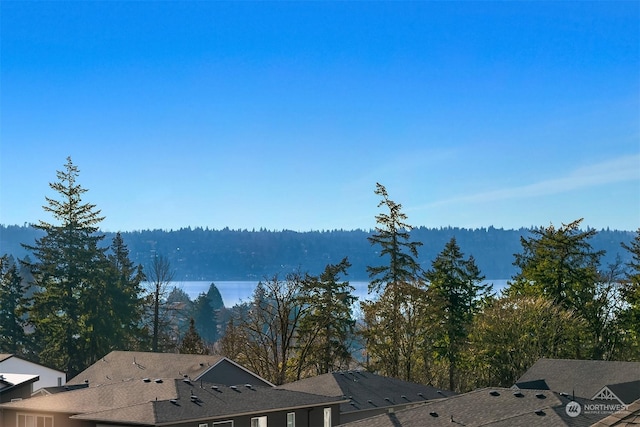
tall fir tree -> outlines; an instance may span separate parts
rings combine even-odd
[[[0,353],[7,353],[25,356],[26,349],[26,335],[24,329],[25,323],[22,312],[23,304],[24,289],[18,267],[13,258],[7,255],[3,255],[0,259]]]
[[[295,379],[300,379],[306,367],[312,367],[314,375],[327,373],[342,369],[347,369],[351,361],[350,346],[350,340],[353,336],[355,323],[352,314],[352,307],[357,299],[353,294],[354,288],[346,281],[340,281],[340,275],[346,275],[348,269],[351,265],[346,257],[337,264],[329,264],[319,276],[307,275],[302,285],[301,294],[301,303],[308,307],[307,314],[301,319],[298,335],[298,358],[306,362],[298,364],[298,372]]]
[[[456,391],[457,383],[456,378],[461,358],[468,340],[469,330],[474,316],[489,295],[492,286],[481,283],[484,279],[472,256],[466,259],[460,249],[455,238],[451,238],[443,250],[432,263],[432,268],[425,272],[425,277],[428,282],[428,294],[431,305],[430,312],[432,323],[432,327],[429,333],[433,339],[430,345],[432,350],[440,359],[447,361],[448,379],[448,388]]]
[[[375,232],[368,238],[369,242],[380,247],[380,256],[386,259],[387,263],[379,266],[368,266],[367,270],[370,276],[369,293],[380,293],[378,300],[365,301],[361,304],[364,314],[366,325],[363,332],[366,342],[368,363],[374,362],[369,366],[388,376],[410,379],[415,348],[418,337],[413,332],[417,313],[416,308],[420,298],[422,281],[417,249],[423,243],[410,240],[411,225],[406,222],[407,216],[402,211],[402,205],[391,200],[385,187],[377,182],[375,194],[382,198],[378,205],[388,210],[376,215]]]
[[[29,313],[29,322],[33,325],[35,337],[41,344],[40,362],[63,371],[72,376],[85,368],[86,362],[92,358],[87,352],[86,342],[91,339],[92,331],[87,330],[83,320],[84,299],[93,294],[100,280],[100,267],[105,263],[105,249],[98,246],[104,236],[97,233],[99,223],[104,219],[95,205],[84,202],[82,198],[86,191],[77,181],[79,170],[68,157],[63,171],[57,171],[57,181],[49,184],[60,198],[46,197],[45,211],[53,216],[55,223],[41,221],[33,227],[45,233],[31,245],[24,245],[37,258],[30,266],[37,291],[34,293]]]

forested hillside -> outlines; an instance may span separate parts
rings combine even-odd
[[[348,279],[354,281],[368,281],[366,267],[380,264],[376,247],[371,246],[367,238],[371,235],[370,231],[358,230],[346,231],[342,230],[301,232],[283,231],[184,228],[176,231],[150,230],[121,233],[124,241],[130,250],[131,261],[146,267],[155,254],[166,256],[175,272],[174,279],[179,281],[202,280],[260,280],[273,274],[298,269],[318,275],[329,263],[339,263],[342,258],[347,257],[352,265],[348,272]],[[528,229],[508,230],[493,228],[468,229],[452,227],[435,229],[416,226],[411,233],[411,239],[424,243],[419,249],[419,261],[423,268],[429,268],[431,262],[451,238],[455,237],[463,253],[474,257],[483,275],[489,279],[509,279],[515,272],[514,255],[522,250],[520,238],[528,235]],[[21,259],[29,254],[20,244],[32,244],[39,235],[38,230],[28,226],[0,225],[0,254],[9,254]],[[624,262],[629,259],[629,253],[621,249],[621,243],[630,244],[635,231],[600,230],[592,239],[593,249],[606,251],[603,261],[603,265],[613,262],[618,254]],[[106,233],[106,242],[110,242],[116,233]]]

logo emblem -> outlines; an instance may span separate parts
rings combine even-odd
[[[575,401],[568,402],[565,408],[565,411],[568,416],[574,418],[581,414],[582,409],[579,403]]]

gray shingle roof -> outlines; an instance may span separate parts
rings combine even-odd
[[[325,374],[278,386],[278,388],[317,394],[346,398],[349,402],[342,404],[340,410],[344,413],[361,410],[422,402],[454,395],[456,393],[433,387],[378,375],[363,371],[349,371]]]
[[[102,358],[66,383],[72,385],[88,382],[90,386],[147,378],[181,378],[186,375],[190,378],[196,378],[221,360],[223,356],[218,356],[164,353],[113,351]]]
[[[590,399],[605,386],[640,380],[640,362],[605,361],[589,360],[549,359],[544,358],[537,361],[522,377],[518,379],[517,384],[540,380],[544,380],[551,391],[564,392],[577,396]]]
[[[0,408],[19,410],[34,410],[70,414],[72,418],[108,422],[151,425],[173,422],[193,420],[230,418],[242,414],[265,414],[270,412],[303,407],[327,406],[340,403],[341,399],[319,395],[275,389],[270,387],[248,387],[244,384],[232,387],[198,382],[187,382],[177,379],[166,379],[161,382],[137,380],[83,388],[57,394],[35,397],[21,401],[2,404]]]
[[[589,425],[594,421],[586,418],[561,416],[568,400],[556,393],[546,390],[525,390],[520,392],[505,388],[484,388],[467,393],[443,399],[426,402],[413,407],[345,424],[345,427],[396,427],[451,426],[462,425],[470,427],[475,426],[533,427],[560,426],[578,427],[582,425]]]
[[[239,385],[232,388],[228,386],[194,382],[188,383],[178,380],[174,380],[176,395],[169,399],[152,400],[114,409],[77,415],[73,419],[83,419],[104,422],[138,423],[151,425],[192,420],[206,420],[227,419],[243,414],[265,414],[271,412],[303,407],[327,406],[331,404],[337,404],[339,400],[329,397],[264,387],[248,387],[244,385]]]

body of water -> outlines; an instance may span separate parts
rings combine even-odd
[[[239,303],[250,301],[258,281],[178,281],[169,283],[168,291],[176,287],[188,294],[191,300],[195,300],[199,294],[207,292],[211,283],[215,283],[222,297],[225,307],[231,307]],[[355,288],[354,295],[361,301],[368,298],[368,288],[369,282],[350,281],[349,284]],[[493,288],[494,292],[500,292],[506,285],[508,279],[500,279],[498,280],[487,280],[486,283],[493,283]]]

